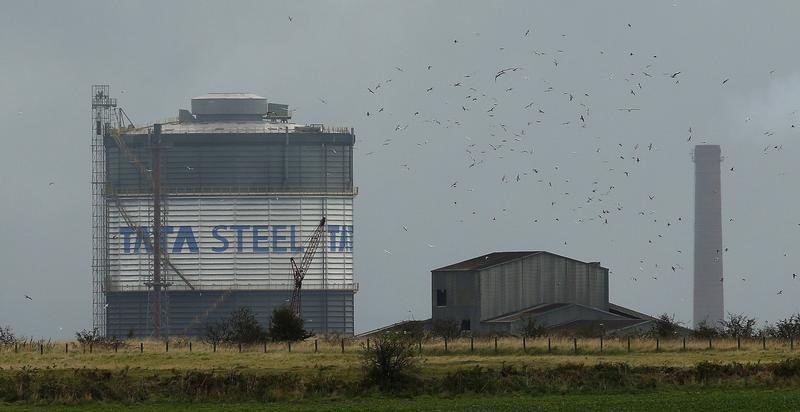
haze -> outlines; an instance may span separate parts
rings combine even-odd
[[[195,96],[214,91],[248,91],[291,106],[297,122],[356,128],[355,180],[360,192],[355,202],[356,332],[405,319],[430,317],[430,269],[493,251],[546,250],[610,267],[610,301],[650,314],[673,313],[683,322],[691,323],[693,145],[704,142],[723,146],[723,226],[726,311],[773,321],[800,310],[796,258],[800,227],[798,204],[800,79],[797,48],[799,4],[792,2],[510,2],[445,1],[381,2],[88,2],[7,1],[0,4],[0,194],[0,323],[26,336],[64,338],[91,326],[90,219],[90,85],[106,82],[137,126],[175,116]]]

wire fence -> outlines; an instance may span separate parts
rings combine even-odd
[[[442,338],[418,340],[412,343],[417,352],[429,356],[440,356],[469,354],[492,355],[547,354],[613,354],[659,352],[720,351],[768,351],[789,352],[795,350],[795,338],[783,339],[761,337],[733,338],[642,338],[636,337],[624,338],[576,338],[554,337],[519,338],[513,337],[462,337],[452,339]],[[79,354],[138,353],[142,354],[163,353],[283,353],[302,354],[325,353],[357,353],[375,344],[374,338],[356,338],[326,337],[309,339],[297,342],[262,342],[255,344],[212,343],[187,339],[165,340],[127,340],[109,344],[81,343],[77,342],[31,341],[12,344],[0,345],[0,354]]]

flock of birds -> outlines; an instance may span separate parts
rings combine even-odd
[[[618,199],[617,192],[626,184],[624,179],[650,172],[641,165],[658,159],[659,142],[618,143],[594,136],[590,142],[593,158],[590,165],[604,167],[587,175],[586,170],[566,172],[568,162],[539,157],[538,143],[547,144],[535,128],[544,125],[591,129],[594,112],[617,111],[629,117],[648,109],[636,104],[640,95],[653,88],[677,87],[690,75],[686,69],[669,67],[660,62],[658,54],[645,54],[637,70],[629,70],[621,76],[610,74],[608,79],[623,85],[628,104],[611,106],[607,101],[597,101],[590,87],[574,90],[544,78],[542,73],[556,73],[563,68],[565,50],[557,49],[547,50],[535,49],[521,59],[529,64],[499,66],[491,75],[480,70],[450,76],[450,81],[441,82],[442,72],[431,75],[431,84],[420,84],[419,79],[438,70],[434,64],[407,66],[396,65],[379,80],[364,86],[365,100],[373,106],[363,111],[364,119],[390,136],[367,146],[365,157],[377,156],[382,168],[391,159],[408,155],[407,147],[395,147],[413,142],[419,150],[430,148],[437,139],[447,136],[449,150],[462,150],[464,155],[464,170],[447,170],[447,163],[442,162],[441,172],[455,175],[440,192],[452,194],[450,206],[470,209],[456,219],[458,223],[483,218],[493,222],[512,213],[509,206],[499,199],[497,210],[482,213],[459,198],[465,193],[481,192],[487,174],[497,173],[498,184],[534,184],[519,188],[548,196],[542,206],[524,205],[526,209],[538,209],[540,214],[525,218],[535,224],[551,218],[554,224],[593,223],[609,225],[635,216],[655,229],[646,241],[651,247],[663,239],[672,228],[691,222],[687,215],[669,215],[656,211],[662,200],[653,187],[635,207]],[[691,260],[691,254],[676,248],[672,253],[676,260],[666,264],[639,258],[639,272],[622,275],[638,283],[642,278],[656,280],[665,275],[685,271]],[[687,157],[693,145],[710,143],[687,124],[684,137]],[[411,96],[426,96],[437,103],[425,104],[425,108],[409,108],[405,101]],[[402,172],[412,172],[416,158],[399,163]],[[763,154],[783,150],[782,144],[771,144],[763,147]],[[727,87],[733,83],[731,76],[723,76],[718,83],[718,87]],[[480,134],[480,127],[488,128],[487,136],[469,137],[470,133]],[[530,37],[534,30],[527,29],[521,32],[522,39]],[[737,169],[725,166],[724,172],[732,176]],[[404,82],[403,78],[412,72],[414,82]],[[451,45],[456,48],[466,42],[455,39]],[[776,130],[763,130],[764,137],[772,136]],[[483,173],[470,175],[468,171],[484,168]],[[727,247],[709,259],[720,259]],[[631,58],[638,57],[638,53],[631,51],[624,53]],[[402,223],[402,232],[408,232],[409,223]],[[764,73],[771,77],[776,69],[770,69]],[[520,104],[521,95],[532,96]],[[741,282],[747,282],[748,275],[740,275]],[[550,62],[550,71],[544,68],[546,60]],[[542,210],[554,213],[546,218]],[[464,136],[462,140],[452,141],[458,135]],[[414,141],[413,135],[426,137]],[[325,97],[319,97],[320,102],[327,104]],[[600,50],[601,57],[611,53]],[[687,238],[678,244],[690,243]],[[578,156],[573,150],[568,156]]]
[[[416,69],[415,78],[437,71],[433,64],[425,64],[420,67],[395,66],[384,79],[365,86],[366,101],[381,103],[362,112],[367,120],[393,121],[386,132],[394,136],[386,138],[363,155],[370,156],[391,152],[400,139],[411,132],[431,136],[415,142],[417,149],[424,149],[449,128],[450,134],[463,134],[464,167],[467,171],[481,168],[501,170],[511,165],[525,165],[499,175],[498,184],[513,184],[531,182],[544,188],[549,197],[543,205],[552,211],[573,213],[568,220],[557,214],[550,218],[554,224],[592,222],[604,225],[625,218],[630,211],[660,228],[647,242],[651,246],[674,226],[687,223],[687,216],[663,216],[646,207],[635,210],[614,198],[623,181],[636,173],[643,162],[653,160],[658,149],[656,142],[603,144],[601,136],[591,141],[593,153],[606,169],[593,173],[582,186],[584,193],[569,192],[569,188],[577,179],[561,173],[564,166],[557,161],[549,163],[533,156],[537,153],[534,128],[548,122],[585,129],[590,126],[593,113],[593,93],[589,90],[575,91],[542,78],[537,88],[522,90],[530,84],[532,74],[545,72],[542,60],[550,61],[552,72],[558,71],[566,51],[558,48],[549,50],[530,49],[531,65],[499,66],[491,76],[475,71],[452,76],[450,81],[426,85],[400,84],[400,92],[405,97],[414,94],[431,97],[438,95],[439,106],[446,106],[444,111],[436,108],[427,113],[420,109],[409,110],[407,116],[399,119],[393,114],[403,109],[400,103],[397,108],[391,107],[391,99],[381,99],[381,94],[398,83],[397,79]],[[652,82],[668,82],[677,87],[687,75],[683,69],[657,70],[661,66],[657,54],[647,54],[638,70],[628,70],[621,76],[630,104],[619,107],[608,107],[608,103],[601,101],[599,110],[614,110],[630,116],[645,109],[634,103]],[[685,267],[677,262],[648,266],[647,259],[641,258],[638,272],[627,275],[632,282],[637,282],[645,276],[658,281],[658,271],[665,269],[670,273],[684,271]],[[452,179],[441,191],[452,192],[463,189],[469,194],[480,189],[463,177]],[[484,138],[468,137],[469,124],[488,124],[489,134]],[[691,145],[709,142],[696,138],[691,126],[686,127],[685,142]],[[512,212],[507,206],[485,215],[491,222]],[[512,99],[505,98],[520,90],[531,97],[523,104],[517,104],[519,97]],[[763,154],[783,150],[783,144],[769,144],[762,149]],[[478,210],[470,210],[457,221],[480,218]],[[405,172],[412,172],[412,161],[404,161],[398,165]],[[656,205],[660,200],[655,192],[647,192],[647,199]],[[551,113],[563,114],[572,111],[572,118],[552,119]],[[676,249],[675,254],[680,261],[690,258],[682,249]],[[526,29],[520,33],[523,40],[532,37],[533,29]],[[555,100],[554,96],[561,96],[553,111],[544,105]],[[725,76],[718,85],[727,86],[731,81],[731,77]],[[531,217],[529,223],[538,224],[545,217]],[[763,137],[775,135],[775,130],[763,130]],[[465,43],[453,38],[452,46],[457,47]],[[402,223],[402,232],[409,232],[409,223]],[[599,50],[600,57],[610,55],[607,50]],[[629,51],[627,57],[639,57],[635,51]],[[317,97],[322,104],[328,104],[327,98]],[[616,80],[617,75],[612,73],[607,80]],[[736,168],[732,166],[726,172],[733,174]],[[747,282],[747,276],[740,276],[741,282]],[[770,78],[776,69],[768,69]],[[429,248],[437,247],[432,243],[426,243]],[[797,274],[792,272],[791,279],[797,279]],[[192,167],[186,166],[187,173],[191,173]],[[775,295],[784,295],[781,288]],[[450,206],[459,205],[456,199]],[[747,115],[745,123],[751,120]]]

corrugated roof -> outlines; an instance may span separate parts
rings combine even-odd
[[[546,312],[568,306],[575,305],[570,303],[546,303],[505,314],[492,318],[481,321],[484,322],[510,322],[524,317],[542,314]]]
[[[474,270],[479,270],[503,263],[504,263],[534,254],[543,253],[540,251],[517,251],[515,252],[496,252],[470,259],[433,270],[436,271],[457,271],[461,270],[465,271]]]
[[[599,262],[586,262],[547,251],[515,251],[513,252],[495,252],[436,269],[431,271],[465,271],[480,270],[532,255],[541,254],[545,254],[584,264],[594,264],[599,265]]]

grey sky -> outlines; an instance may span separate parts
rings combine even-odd
[[[295,107],[295,121],[354,127],[357,135],[355,241],[356,279],[362,287],[356,296],[356,331],[411,317],[430,316],[430,269],[487,252],[503,250],[548,250],[583,260],[598,260],[611,269],[611,301],[651,314],[670,312],[686,323],[691,321],[692,177],[691,147],[701,141],[723,145],[723,221],[726,309],[771,321],[799,310],[800,279],[796,279],[800,218],[797,189],[800,123],[800,58],[796,46],[800,5],[794,2],[462,2],[181,2],[4,2],[0,3],[0,173],[0,282],[0,322],[26,335],[64,337],[91,326],[89,100],[91,83],[107,83],[137,125],[174,116],[195,96],[211,91],[249,91]],[[494,80],[498,69],[519,68]]]

